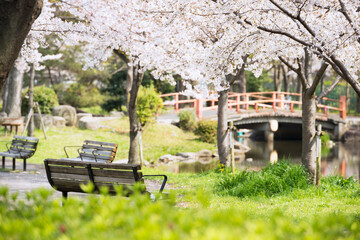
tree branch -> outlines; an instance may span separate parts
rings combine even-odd
[[[335,87],[339,82],[341,78],[338,74],[338,76],[336,78],[329,87],[319,94],[316,99],[316,106],[320,101],[320,100],[333,90]]]
[[[289,67],[288,68],[295,72],[299,77],[303,86],[304,87],[308,86],[307,81],[302,73],[301,66],[300,61],[299,63],[299,59],[298,58],[298,63],[299,67],[297,68],[290,64],[290,63],[280,56],[278,57],[280,60],[280,61],[284,63],[284,64]]]
[[[323,61],[321,66],[319,70],[317,72],[313,82],[311,86],[308,91],[308,94],[314,94],[317,87],[321,79],[325,73],[326,70],[329,65],[329,64],[324,61]]]
[[[349,22],[350,25],[353,29],[356,35],[359,36],[360,35],[358,30],[354,25],[352,20],[348,14],[346,8],[346,7],[342,0],[339,0],[340,8],[341,6],[340,12],[344,15],[345,19]],[[360,43],[360,39],[358,36],[357,41]]]
[[[334,68],[335,71],[340,75],[341,74],[344,80],[346,80],[353,88],[358,95],[359,97],[360,95],[360,85],[359,81],[355,80],[351,75],[344,64],[339,60],[337,58],[334,53],[330,58],[337,67],[336,69]],[[339,73],[336,71],[340,71],[340,73]]]

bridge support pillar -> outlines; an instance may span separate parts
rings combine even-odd
[[[345,123],[337,123],[339,124],[335,127],[334,131],[334,135],[335,141],[341,141],[342,138],[347,129]]]
[[[267,130],[265,131],[264,132],[264,137],[266,142],[271,143],[274,141],[274,132],[270,131],[272,130]]]

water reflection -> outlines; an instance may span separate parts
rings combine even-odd
[[[265,166],[270,162],[275,162],[280,159],[288,159],[294,163],[301,163],[301,141],[275,141],[272,145],[265,142],[254,141],[250,139],[243,139],[243,143],[249,146],[251,150],[245,154],[245,160],[236,164],[238,168],[243,169],[245,168],[258,170]],[[360,175],[360,145],[358,142],[346,143],[338,142],[330,149],[322,149],[322,162],[321,171],[323,175],[340,175],[344,177],[348,177],[352,176],[359,179]]]
[[[240,138],[241,142],[252,149],[244,155],[238,156],[235,159],[235,166],[239,169],[260,170],[270,163],[274,163],[282,159],[286,159],[298,164],[301,163],[301,141],[275,141],[272,143],[258,141],[254,141],[248,138]],[[360,177],[360,142],[346,143],[337,142],[331,149],[322,149],[322,162],[321,169],[322,175],[340,175],[346,178],[352,176],[358,180]],[[183,162],[162,166],[159,167],[176,173],[185,172],[198,173],[210,170],[215,168],[218,162],[218,159],[198,159],[188,162]]]

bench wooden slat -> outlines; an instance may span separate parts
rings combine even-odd
[[[94,159],[101,160],[108,160],[112,158],[112,156],[108,156],[96,155],[96,158],[95,156],[91,154],[82,153],[80,154],[81,158],[86,158],[96,160]]]
[[[76,174],[60,173],[52,173],[51,176],[52,178],[57,179],[63,179],[75,181],[83,180],[86,181],[90,181],[89,176],[88,174]]]
[[[130,179],[131,178],[118,178],[108,177],[94,176],[95,183],[113,183],[120,184],[135,184],[135,182],[136,182],[134,178]]]
[[[96,163],[91,163],[91,166],[94,168],[105,168],[122,169],[126,169],[131,170],[135,167],[138,171],[139,170],[141,169],[140,165],[136,164],[130,164],[110,163],[104,163],[94,162]],[[84,162],[78,161],[67,160],[47,159],[47,160],[49,164],[58,165],[63,165],[68,166],[66,165],[73,166],[84,166]]]
[[[126,171],[110,170],[92,169],[92,170],[94,177],[104,177],[119,178],[130,179],[134,179],[134,173],[131,171]],[[85,168],[71,167],[51,166],[49,166],[49,168],[52,174],[55,173],[73,174],[84,175],[88,176],[88,169]],[[140,180],[143,176],[141,172],[138,172],[138,177]]]
[[[116,152],[117,149],[115,148],[109,147],[105,147],[93,145],[83,145],[82,148],[83,149],[101,150],[104,151]]]
[[[49,166],[51,173],[64,173],[75,174],[79,174],[88,175],[88,170],[85,168],[66,167],[60,166]]]
[[[92,169],[94,176],[106,176],[110,177],[127,178],[134,178],[134,173],[131,171],[119,171],[115,170],[97,169]],[[143,176],[141,172],[137,172],[139,180]]]
[[[26,154],[32,153],[35,151],[33,150],[22,149],[10,147],[10,152],[17,153],[21,152],[22,153],[28,153]]]
[[[118,144],[113,143],[105,142],[90,140],[85,140],[84,143],[87,144],[98,145],[109,146],[116,147],[117,149],[118,145]]]
[[[38,142],[32,141],[18,140],[20,139],[14,139],[13,138],[12,143],[22,144],[37,145]]]
[[[30,141],[34,141],[38,142],[39,139],[34,137],[22,136],[16,135],[15,134],[14,139],[20,139]]]

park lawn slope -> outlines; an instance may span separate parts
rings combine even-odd
[[[64,150],[64,146],[81,146],[84,140],[89,140],[118,143],[118,148],[115,160],[128,159],[129,139],[129,127],[128,118],[104,121],[101,122],[101,128],[95,131],[89,130],[82,130],[75,127],[67,127],[59,128],[53,127],[47,130],[47,139],[45,139],[43,132],[39,130],[35,130],[35,137],[39,137],[39,143],[38,148],[34,156],[27,161],[31,163],[42,163],[45,158],[53,158],[57,159],[66,157]],[[204,143],[198,140],[194,134],[190,132],[185,132],[173,125],[160,123],[153,123],[146,127],[143,134],[143,151],[144,159],[150,162],[156,161],[160,156],[168,154],[175,154],[179,152],[196,152],[204,149],[215,150],[216,146],[213,144]],[[70,157],[77,157],[77,148],[73,148],[69,150],[70,152]],[[11,141],[11,136],[1,136],[0,141]],[[0,144],[0,151],[6,151],[5,143]]]

